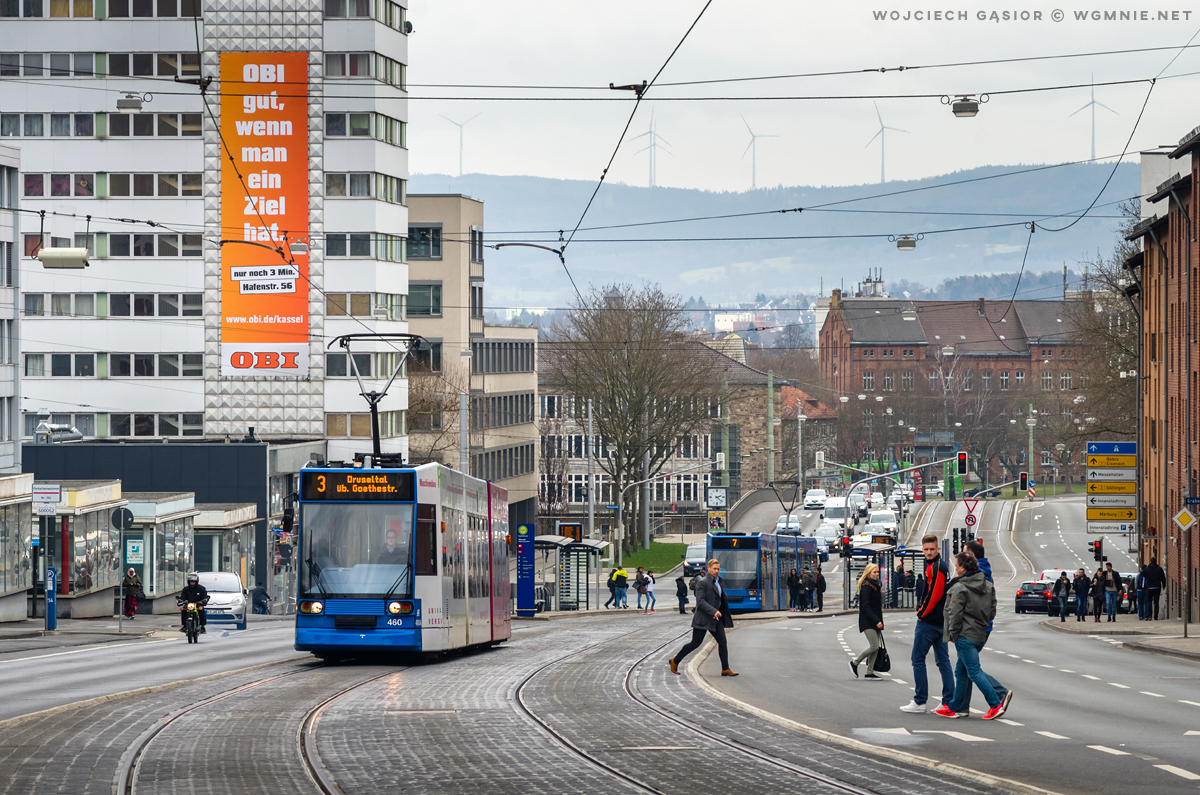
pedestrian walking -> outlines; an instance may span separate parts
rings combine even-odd
[[[882,599],[878,565],[873,563],[867,565],[858,581],[859,617],[859,630],[865,637],[869,646],[849,663],[852,672],[857,679],[858,675],[858,665],[866,660],[867,672],[863,678],[877,680],[883,678],[874,673],[875,662],[882,643],[882,634],[884,627],[882,612]]]
[[[1073,589],[1073,584],[1068,578],[1065,570],[1061,572],[1059,579],[1055,581],[1052,590],[1052,596],[1057,600],[1060,618],[1060,622],[1065,622],[1067,613],[1067,607],[1070,595]]]
[[[1157,563],[1156,557],[1152,557],[1149,564],[1146,568],[1147,603],[1146,620],[1158,620],[1160,598],[1162,590],[1166,584],[1165,572]]]
[[[1104,573],[1103,568],[1098,568],[1095,574],[1092,578],[1091,587],[1092,609],[1095,623],[1100,623],[1100,615],[1104,607],[1105,601],[1105,596]]]
[[[122,581],[122,586],[124,595],[123,614],[126,618],[134,619],[136,615],[138,607],[138,595],[142,588],[142,583],[134,568],[130,567],[126,575]]]
[[[1086,574],[1085,569],[1080,568],[1075,575],[1073,585],[1077,600],[1076,611],[1076,617],[1079,622],[1086,621],[1088,599],[1088,595],[1090,590],[1090,582]]]
[[[1106,616],[1108,622],[1115,622],[1117,607],[1123,587],[1123,583],[1118,573],[1113,570],[1111,563],[1106,563],[1106,570],[1102,573]]]
[[[955,694],[950,703],[939,708],[933,712],[941,717],[956,718],[969,714],[969,695],[966,691],[966,684],[969,680],[984,696],[990,708],[982,718],[990,721],[1005,714],[1012,697],[1012,691],[1005,691],[1003,695],[998,694],[992,684],[993,679],[984,674],[979,659],[979,653],[987,639],[987,628],[996,614],[996,601],[995,588],[979,567],[977,558],[965,549],[955,559],[956,577],[950,582],[945,618],[945,639],[954,644],[958,656],[955,674],[957,680]]]
[[[615,573],[614,577],[617,599],[616,606],[619,608],[628,608],[627,599],[628,573],[623,567],[619,567]]]
[[[617,598],[617,592],[615,582],[615,578],[617,569],[613,568],[608,579],[606,584],[610,594],[609,598],[604,604],[604,609],[609,609],[611,604],[619,608],[619,602]]]
[[[802,592],[801,599],[804,611],[811,611],[815,609],[815,600],[816,581],[813,573],[806,565],[801,575],[802,587]]]
[[[677,591],[676,593],[679,604],[679,614],[686,614],[686,606],[689,600],[688,593],[688,589],[685,577],[681,574],[676,580]]]
[[[712,634],[718,645],[718,653],[722,668],[722,676],[738,676],[730,669],[725,629],[733,626],[723,582],[720,577],[720,562],[715,558],[707,562],[707,574],[696,581],[697,606],[692,619],[692,639],[668,662],[672,673],[679,675],[678,668],[686,656],[699,647],[708,633]]]
[[[911,660],[914,676],[914,695],[909,704],[901,707],[902,711],[913,713],[925,713],[929,689],[926,662],[929,651],[933,650],[942,683],[941,706],[947,705],[952,697],[955,684],[946,641],[944,639],[944,608],[949,571],[940,556],[940,545],[936,535],[928,534],[922,537],[922,553],[925,559],[924,582],[928,584],[921,596],[916,612],[917,618],[911,655]]]
[[[637,609],[642,609],[642,601],[646,591],[645,585],[647,581],[642,566],[637,567],[634,582],[634,587],[637,594]]]
[[[645,573],[644,594],[646,597],[646,605],[644,613],[655,612],[656,598],[654,590],[655,579],[651,570],[647,569]]]
[[[819,566],[816,572],[816,588],[817,612],[823,612],[823,596],[827,589],[827,584]]]
[[[973,692],[973,687],[969,678],[962,682],[956,682],[955,692],[956,696],[952,698],[949,706],[961,716],[969,713],[969,705]],[[994,585],[990,564],[986,556],[982,542],[978,540],[972,540],[965,544],[964,549],[975,557],[979,569],[983,574],[988,583]],[[1008,691],[1001,683],[985,671],[983,674],[987,679],[998,697],[1003,701]],[[993,620],[989,620],[986,627],[984,645],[989,638],[993,628]]]
[[[1147,565],[1143,564],[1140,570],[1134,579],[1134,585],[1138,617],[1140,621],[1145,619],[1147,603],[1146,573]]]
[[[796,611],[799,609],[800,597],[800,580],[796,569],[792,568],[786,582],[789,594],[789,611]]]

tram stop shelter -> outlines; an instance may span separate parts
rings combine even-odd
[[[896,547],[892,544],[873,543],[854,547],[851,551],[850,558],[844,562],[843,606],[848,609],[857,609],[858,605],[857,581],[868,565],[873,563],[879,566],[881,594],[884,609],[896,607],[893,586]]]
[[[915,609],[917,605],[917,594],[923,591],[923,585],[918,581],[918,577],[922,578],[925,567],[925,560],[920,547],[898,547],[894,555],[893,572],[893,607],[905,609]],[[897,570],[901,565],[906,576],[902,578]]]
[[[558,547],[558,593],[557,598],[559,610],[588,610],[593,608],[593,571],[599,571],[600,556],[611,543],[592,539],[583,539]],[[599,606],[598,595],[595,606]]]
[[[33,474],[0,476],[0,622],[25,620],[28,615],[28,590],[35,584],[33,576],[37,566],[37,550],[32,537],[32,507],[31,500]]]
[[[574,542],[573,538],[560,535],[547,534],[545,535],[536,535],[534,539],[535,563],[535,603],[540,602],[543,610],[559,610],[558,589],[556,585],[560,562],[560,551]]]
[[[117,587],[122,576],[120,531],[113,527],[111,517],[112,511],[126,506],[129,501],[123,496],[120,480],[60,480],[60,501],[54,505],[54,515],[39,516],[39,542],[48,565],[58,570],[58,580],[56,616],[60,618],[112,617]],[[45,572],[43,567],[40,580],[45,583]]]
[[[186,575],[192,568],[194,521],[200,511],[196,508],[194,492],[126,492],[125,497],[134,519],[132,528],[124,533],[124,562],[121,571],[133,568],[141,578],[146,599],[139,599],[138,613],[168,614],[179,611],[174,597],[186,584]]]
[[[249,588],[247,577],[255,555],[255,526],[258,520],[258,512],[256,503],[197,503],[194,508],[198,511],[194,520],[194,570],[208,572],[231,572],[239,575],[245,588]]]

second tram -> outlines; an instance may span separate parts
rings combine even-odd
[[[729,606],[732,611],[743,612],[784,610],[788,604],[787,577],[791,569],[803,570],[804,565],[815,570],[819,560],[815,538],[790,535],[761,534],[743,535],[710,533],[707,537],[707,558],[719,560]]]
[[[498,644],[511,637],[507,490],[435,463],[413,467],[387,468],[305,468],[301,473],[298,523],[300,564],[295,648],[327,659],[365,652],[437,652]]]

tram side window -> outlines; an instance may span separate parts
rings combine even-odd
[[[415,572],[416,576],[437,574],[436,544],[436,514],[434,505],[420,504],[417,508],[417,516],[415,546]]]

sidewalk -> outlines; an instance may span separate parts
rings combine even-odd
[[[1048,630],[1075,635],[1125,636],[1139,638],[1136,640],[1125,640],[1120,645],[1134,650],[1192,660],[1200,662],[1200,624],[1190,623],[1188,627],[1188,638],[1183,638],[1183,623],[1181,619],[1150,621],[1140,621],[1134,616],[1119,613],[1115,622],[1102,621],[1098,624],[1093,621],[1091,615],[1086,622],[1077,622],[1071,617],[1064,623],[1058,617],[1046,619],[1040,624]]]
[[[13,652],[56,648],[141,639],[152,637],[157,633],[175,632],[179,625],[179,616],[175,614],[140,615],[134,620],[124,620],[119,628],[117,616],[88,619],[58,619],[56,631],[45,632],[43,619],[29,619],[22,621],[0,623],[0,654]],[[251,623],[293,621],[295,616],[274,616],[259,615],[251,617]]]

